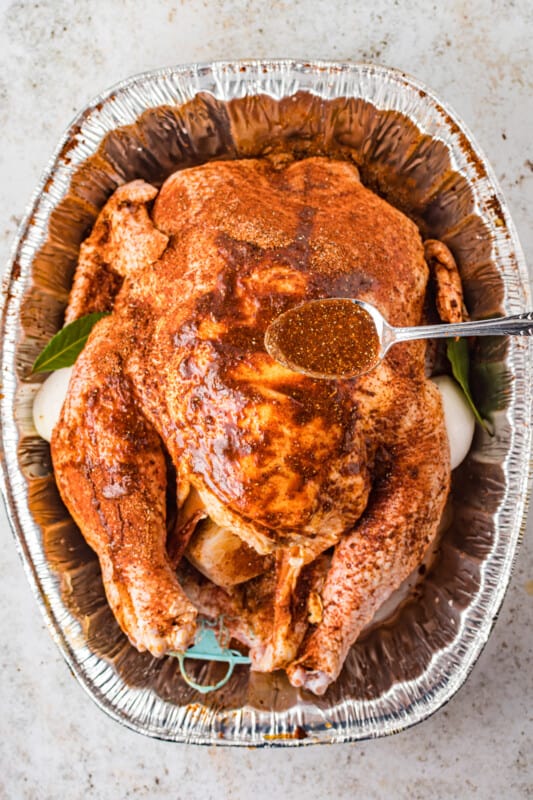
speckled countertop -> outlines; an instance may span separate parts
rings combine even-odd
[[[533,267],[533,67],[533,7],[530,0],[502,2],[475,0],[434,3],[418,0],[343,2],[336,0],[273,1],[269,5],[241,0],[215,1],[45,0],[38,2],[0,0],[0,186],[0,264],[4,265],[19,222],[39,176],[65,126],[86,100],[119,79],[146,69],[183,62],[250,57],[291,57],[373,61],[401,68],[426,82],[464,118],[491,162],[505,194],[529,262]],[[28,798],[190,798],[294,798],[521,798],[533,796],[532,698],[533,516],[529,523],[506,600],[491,639],[465,686],[447,706],[420,726],[389,739],[358,744],[287,751],[250,751],[183,746],[150,740],[123,728],[105,716],[76,684],[50,636],[28,587],[3,510],[0,519],[2,545],[0,615],[1,635],[0,798]]]

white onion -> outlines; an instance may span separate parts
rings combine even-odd
[[[52,372],[40,387],[35,397],[33,407],[33,420],[38,433],[50,443],[53,429],[59,418],[68,387],[73,367],[67,367]]]
[[[475,418],[461,388],[451,376],[443,375],[432,379],[439,389],[441,394],[445,421],[450,448],[451,468],[455,469],[465,458],[471,446],[475,427]]]

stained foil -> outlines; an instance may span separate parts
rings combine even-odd
[[[526,511],[531,438],[533,353],[531,339],[481,339],[475,349],[472,370],[473,391],[482,412],[492,420],[494,436],[478,428],[469,456],[454,473],[449,526],[441,540],[433,568],[394,616],[371,628],[351,649],[340,677],[322,698],[292,688],[283,674],[262,675],[237,665],[229,683],[217,692],[201,696],[182,680],[176,659],[139,654],[122,634],[105,600],[98,561],[62,505],[53,478],[48,445],[35,432],[30,409],[41,379],[30,374],[33,360],[51,336],[60,328],[79,248],[104,202],[119,184],[141,177],[159,186],[172,171],[214,159],[290,153],[300,157],[318,154],[350,159],[359,167],[363,182],[414,218],[424,235],[442,239],[458,259],[471,318],[519,313],[531,307],[526,269],[517,236],[492,171],[466,127],[429,89],[402,73],[374,65],[284,61],[249,61],[185,66],[146,73],[123,82],[94,100],[80,113],[62,139],[36,191],[14,247],[5,285],[2,324],[3,396],[1,400],[2,482],[7,509],[30,583],[53,636],[80,683],[104,711],[131,728],[148,735],[181,742],[255,746],[351,741],[393,733],[423,720],[447,702],[463,684],[489,636],[507,586]],[[225,665],[196,662],[192,668],[196,682],[216,684]]]

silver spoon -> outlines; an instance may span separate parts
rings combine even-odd
[[[533,311],[507,317],[495,318],[479,321],[410,327],[392,327],[375,307],[365,301],[342,298],[330,298],[321,300],[313,300],[291,309],[277,317],[269,326],[265,335],[265,345],[269,354],[281,364],[293,370],[318,378],[351,378],[368,372],[380,363],[392,345],[401,342],[430,338],[442,338],[496,335],[533,335]]]

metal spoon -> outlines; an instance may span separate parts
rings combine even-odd
[[[392,327],[375,307],[365,301],[342,298],[330,298],[311,301],[295,307],[277,317],[270,325],[265,334],[265,346],[270,355],[280,363],[293,370],[318,378],[351,378],[368,372],[379,364],[394,343],[420,339],[500,335],[533,335],[533,311],[509,317],[495,318],[479,321],[410,327]]]

